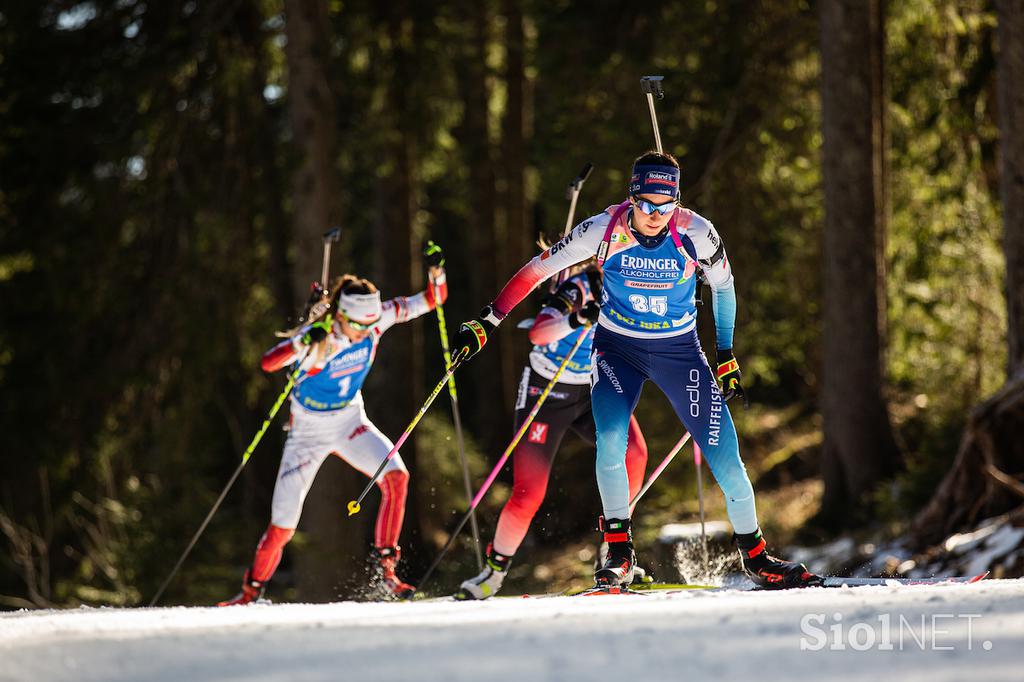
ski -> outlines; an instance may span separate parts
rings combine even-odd
[[[634,590],[629,587],[621,586],[595,586],[597,585],[569,595],[567,596],[577,596],[581,597],[598,596],[629,595],[643,595],[643,592]]]
[[[818,586],[827,588],[844,587],[875,586],[900,586],[958,584],[970,584],[983,580],[990,573],[986,572],[972,576],[959,576],[928,578],[860,578],[824,577]]]

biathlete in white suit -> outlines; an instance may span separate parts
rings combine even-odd
[[[634,162],[626,201],[577,224],[569,234],[524,266],[477,319],[462,324],[454,349],[464,361],[481,350],[492,330],[541,282],[560,271],[596,255],[603,267],[604,283],[601,309],[594,341],[591,399],[597,435],[596,474],[603,507],[602,529],[610,550],[605,564],[595,572],[595,583],[600,586],[628,585],[635,567],[625,460],[630,419],[644,383],[652,379],[667,396],[677,414],[701,448],[726,499],[728,513],[746,573],[762,587],[792,587],[810,583],[815,577],[801,564],[770,557],[758,525],[753,490],[739,454],[737,435],[725,400],[743,393],[740,370],[732,350],[736,306],[732,272],[723,242],[710,221],[679,204],[679,164],[673,156],[649,151]],[[696,269],[701,268],[713,291],[718,372],[726,393],[721,392],[696,335]]]
[[[260,598],[281,559],[283,547],[293,536],[299,520],[303,502],[323,461],[332,454],[339,457],[370,477],[394,445],[367,417],[360,389],[373,363],[381,336],[393,326],[419,317],[435,309],[437,295],[442,303],[447,299],[446,276],[439,266],[442,256],[439,252],[428,259],[435,285],[411,297],[397,297],[382,303],[380,293],[370,281],[346,274],[331,286],[333,321],[304,327],[297,334],[266,352],[262,360],[263,371],[272,372],[287,367],[306,355],[291,398],[291,423],[273,493],[270,525],[259,542],[250,568],[245,573],[241,593],[219,605],[245,604]],[[415,590],[395,574],[400,555],[398,541],[404,518],[409,475],[400,454],[395,454],[377,482],[382,496],[375,527],[375,545],[372,554],[382,586],[395,597],[409,598]]]

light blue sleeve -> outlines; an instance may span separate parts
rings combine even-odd
[[[736,299],[734,286],[731,281],[727,286],[719,288],[713,290],[714,297],[713,308],[716,332],[716,345],[718,349],[731,349],[733,345],[733,340],[736,312]]]

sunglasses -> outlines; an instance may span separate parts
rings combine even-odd
[[[379,319],[373,321],[368,323],[364,323],[353,320],[343,313],[338,313],[346,323],[356,331],[367,331],[372,329],[378,323]]]
[[[633,196],[634,203],[641,212],[647,215],[653,215],[656,211],[662,215],[667,215],[674,211],[677,205],[675,199],[659,204],[655,204],[646,200]]]

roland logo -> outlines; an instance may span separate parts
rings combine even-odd
[[[646,176],[648,181],[653,180],[660,180],[665,181],[674,182],[674,177],[670,174],[665,172],[655,171],[650,171]]]

